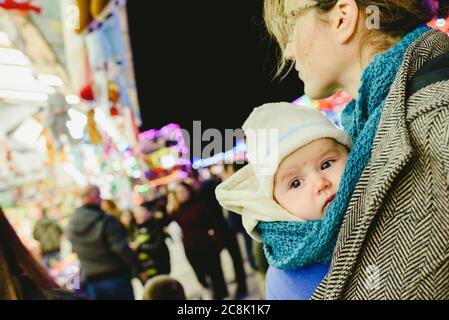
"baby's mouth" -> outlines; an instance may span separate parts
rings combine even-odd
[[[328,208],[334,199],[335,198],[335,194],[330,196],[329,196],[326,201],[323,208],[323,211],[326,212]]]

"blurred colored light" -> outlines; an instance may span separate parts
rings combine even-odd
[[[74,109],[69,109],[68,113],[71,118],[71,120],[66,123],[67,126],[69,130],[71,136],[75,139],[80,139],[83,137],[85,128],[87,124],[87,117],[82,113]]]
[[[25,120],[13,134],[13,139],[24,144],[29,147],[37,149],[38,147],[38,140],[42,132],[43,128],[41,124],[32,118],[28,118],[30,119]]]
[[[11,42],[8,35],[6,33],[2,32],[0,32],[0,46],[11,46]]]
[[[150,187],[147,185],[135,185],[133,189],[135,191],[140,193],[144,193],[149,191]]]
[[[44,102],[48,100],[48,94],[44,93],[28,92],[23,91],[5,90],[0,90],[0,97],[15,100],[33,101],[40,102]]]
[[[65,98],[66,102],[71,105],[75,105],[80,103],[80,98],[76,95],[67,95]]]
[[[44,84],[51,86],[62,86],[63,84],[63,82],[61,78],[55,75],[43,74],[39,74],[38,77],[38,81],[39,81]]]
[[[30,61],[28,57],[21,51],[16,49],[4,48],[0,48],[0,64],[15,65],[26,66],[30,64]]]

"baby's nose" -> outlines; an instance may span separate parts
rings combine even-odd
[[[325,190],[327,190],[331,185],[331,181],[325,177],[320,175],[318,175],[316,179],[315,185],[316,193],[319,194]]]

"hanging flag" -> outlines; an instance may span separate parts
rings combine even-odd
[[[27,14],[31,11],[33,11],[38,14],[42,13],[42,8],[37,6],[33,4],[33,1],[27,1],[7,0],[0,0],[0,7],[1,7],[8,10],[17,10],[21,11],[26,14]]]

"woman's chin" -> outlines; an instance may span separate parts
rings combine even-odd
[[[308,86],[306,81],[304,81],[304,89],[305,95],[307,95],[310,99],[314,100],[318,100],[327,98],[333,95],[335,92],[325,89],[317,88],[317,86],[309,85]]]
[[[319,91],[315,90],[314,89],[312,86],[308,86],[304,81],[304,91],[305,95],[310,98],[310,99],[315,100],[321,99],[321,95],[322,96]]]

